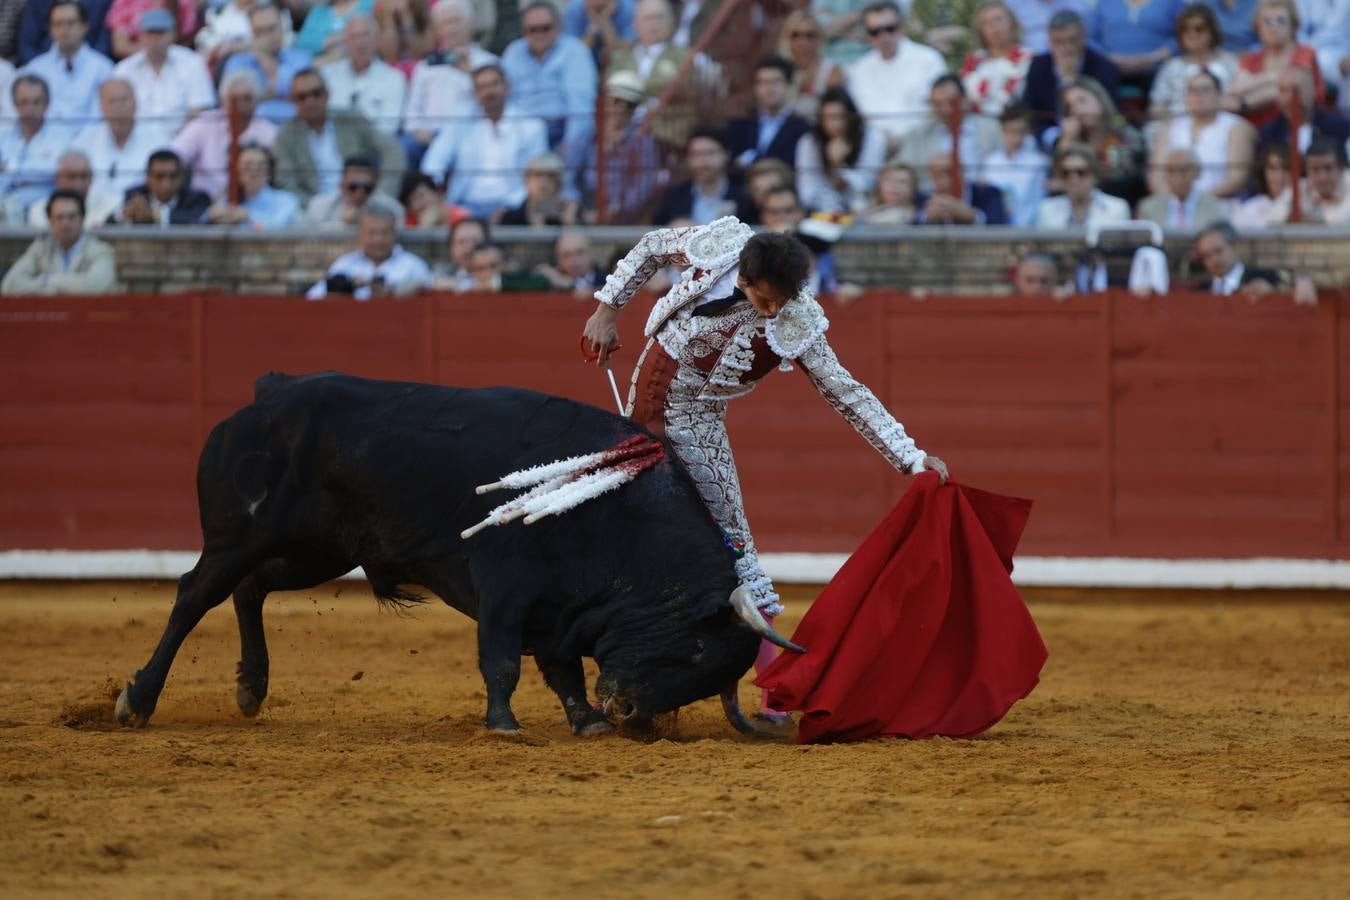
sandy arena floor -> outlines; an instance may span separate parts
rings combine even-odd
[[[229,603],[212,613],[185,645],[149,730],[131,732],[112,725],[109,691],[147,659],[173,600],[171,585],[0,583],[0,628],[7,637],[0,659],[0,895],[205,897],[480,896],[521,897],[1054,897],[1103,896],[1346,897],[1350,887],[1350,601],[1315,597],[1033,595],[1031,604],[1052,654],[1040,688],[983,739],[806,747],[760,744],[733,734],[713,700],[682,712],[675,738],[645,744],[619,736],[575,740],[531,662],[515,702],[526,736],[507,740],[480,731],[484,691],[475,667],[472,623],[438,603],[403,617],[379,611],[362,584],[271,597],[272,693],[259,720],[245,720],[232,704],[237,638]],[[788,632],[804,603],[791,603]]]

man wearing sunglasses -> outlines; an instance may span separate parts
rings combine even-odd
[[[343,229],[356,226],[367,209],[382,210],[400,222],[404,220],[404,209],[397,200],[379,190],[379,171],[377,163],[368,157],[355,156],[344,160],[339,190],[316,195],[307,206],[305,215],[308,223],[321,230]]]
[[[317,194],[339,192],[345,160],[358,155],[377,161],[380,174],[379,189],[391,197],[398,193],[406,164],[403,150],[397,139],[375,128],[367,118],[351,110],[330,110],[328,90],[321,74],[312,68],[299,71],[292,80],[290,97],[297,107],[297,116],[280,127],[273,150],[276,157],[278,187],[295,194],[307,205]]]
[[[870,125],[881,129],[887,136],[889,153],[897,151],[906,137],[922,125],[928,113],[928,93],[935,80],[948,71],[940,52],[903,36],[904,19],[899,7],[893,0],[879,0],[863,10],[863,24],[872,49],[849,67],[847,74],[847,87],[858,108]]]

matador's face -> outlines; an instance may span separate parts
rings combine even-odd
[[[762,279],[751,283],[744,274],[740,274],[737,278],[737,284],[757,311],[767,318],[774,318],[791,297],[785,295],[766,280]]]

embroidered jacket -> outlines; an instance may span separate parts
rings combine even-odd
[[[747,303],[737,304],[716,315],[693,315],[693,310],[717,284],[737,267],[741,250],[755,231],[731,216],[705,226],[651,231],[621,260],[595,298],[616,309],[622,309],[656,271],[671,265],[688,267],[681,281],[654,305],[643,333],[656,342],[687,371],[694,370],[703,381],[697,399],[717,403],[750,393],[762,377],[776,367],[788,371],[796,361],[829,404],[898,470],[918,473],[925,455],[874,395],[840,364],[824,335],[830,323],[809,288],[804,286],[773,318],[766,318]]]

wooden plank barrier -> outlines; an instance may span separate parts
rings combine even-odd
[[[914,298],[877,291],[846,307],[831,307],[831,340],[844,363],[893,410],[925,449],[944,457],[962,482],[1038,501],[1022,550],[1040,556],[1247,557],[1348,558],[1350,476],[1350,371],[1346,364],[1348,292],[1325,292],[1317,308],[1297,307],[1286,297],[1247,301],[1186,294],[1145,301],[1121,293],[1054,301],[1010,298]],[[591,305],[558,296],[429,296],[406,301],[309,303],[295,298],[196,295],[6,300],[0,304],[0,549],[197,549],[194,471],[201,444],[213,424],[250,400],[253,380],[268,371],[340,370],[360,375],[474,386],[515,383],[612,408],[608,382],[578,352],[578,335]],[[729,421],[754,531],[765,551],[849,552],[907,486],[817,395],[802,374],[773,373],[752,397],[732,402]],[[624,386],[640,348],[647,303],[625,314],[616,369]]]

